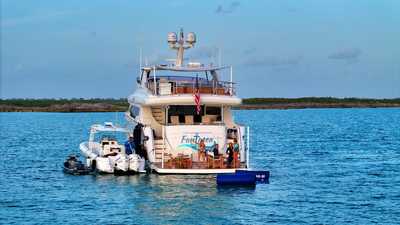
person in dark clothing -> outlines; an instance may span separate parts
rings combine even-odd
[[[217,143],[215,144],[214,145],[213,151],[214,159],[218,159],[219,157],[219,149],[218,151],[219,147]]]
[[[134,140],[132,136],[130,136],[128,141],[125,142],[125,151],[127,155],[129,155],[135,153],[135,145]]]
[[[143,125],[139,123],[135,126],[133,133],[134,142],[136,153],[137,154],[141,157],[144,158],[145,156],[145,151],[143,147],[144,146],[143,136],[143,130],[142,132]]]
[[[143,144],[143,135],[142,131],[143,125],[139,123],[139,124],[136,125],[134,129],[133,134],[134,142],[136,147],[140,148],[140,145]]]
[[[226,151],[226,153],[228,156],[227,160],[228,166],[228,167],[232,167],[231,166],[233,160],[234,150],[233,143],[229,143],[228,147]]]

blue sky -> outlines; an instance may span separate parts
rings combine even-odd
[[[47,0],[29,1],[1,0],[1,98],[20,98],[125,97],[133,92],[138,71],[139,48],[150,62],[174,57],[175,52],[169,50],[166,41],[167,32],[178,31],[182,27],[197,34],[198,42],[195,48],[187,51],[187,57],[208,62],[214,56],[217,48],[221,49],[223,64],[232,64],[234,68],[234,80],[239,83],[239,95],[243,97],[292,97],[315,96],[390,98],[400,97],[400,0],[342,0],[322,1],[318,0],[210,1],[80,1],[76,0],[60,1]]]

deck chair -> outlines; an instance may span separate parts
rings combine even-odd
[[[179,116],[171,116],[171,121],[172,125],[179,125]]]
[[[188,125],[193,125],[194,123],[194,117],[191,115],[185,115],[185,124]]]
[[[202,116],[202,123],[205,124],[210,124],[211,120],[210,122],[210,117],[206,116]]]

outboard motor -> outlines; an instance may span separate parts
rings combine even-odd
[[[139,172],[139,163],[140,157],[136,154],[133,154],[129,155],[129,169],[130,171]]]
[[[115,156],[114,160],[115,168],[117,171],[126,172],[128,171],[129,166],[129,162],[127,158],[126,157],[119,154],[120,155]]]

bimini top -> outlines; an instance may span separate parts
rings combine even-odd
[[[168,65],[162,64],[164,65],[159,65],[152,67],[154,68],[148,67],[142,68],[145,70],[155,70],[153,69],[160,70],[164,70],[180,72],[198,72],[215,71],[230,68],[230,66],[215,66],[211,65],[207,66],[200,64],[189,64],[185,66],[182,66]]]
[[[115,125],[111,122],[105,122],[103,125],[99,124],[95,124],[91,126],[91,133],[104,132],[118,132],[129,133],[130,131],[129,129]]]

